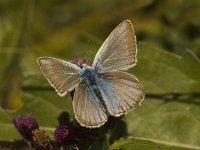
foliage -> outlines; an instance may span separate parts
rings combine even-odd
[[[69,60],[73,58],[87,58],[91,63],[98,48],[115,26],[123,20],[128,18],[133,22],[138,41],[138,61],[136,66],[128,71],[139,79],[144,86],[146,94],[146,97],[141,106],[136,107],[136,109],[119,119],[114,119],[114,125],[107,124],[98,130],[98,136],[89,147],[89,149],[120,149],[161,150],[165,149],[170,150],[191,150],[200,149],[200,119],[199,115],[200,111],[200,43],[200,0],[194,0],[189,1],[169,0],[151,0],[97,1],[95,2],[91,0],[81,1],[53,1],[22,0],[18,2],[9,0],[0,1],[1,16],[0,23],[0,79],[1,83],[0,88],[0,100],[1,104],[0,111],[0,147],[13,147],[17,149],[27,149],[24,142],[12,123],[12,118],[17,115],[21,115],[32,114],[37,120],[41,129],[47,132],[51,139],[54,139],[54,131],[58,123],[56,119],[62,111],[67,111],[70,115],[71,122],[74,126],[78,126],[73,113],[70,94],[60,99],[49,85],[42,75],[36,62],[37,57],[45,55]]]

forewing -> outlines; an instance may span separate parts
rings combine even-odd
[[[73,100],[73,107],[76,119],[81,125],[89,128],[93,128],[98,127],[102,125],[107,121],[107,117],[105,109],[98,98],[97,97],[94,93],[92,89],[88,86],[84,84],[80,83],[75,89],[75,92]]]
[[[40,57],[39,59],[38,57],[38,62],[43,73],[49,82],[55,89],[59,96],[63,96],[69,91],[70,91],[79,83],[81,74],[81,69],[75,65],[71,63],[61,60],[49,57]]]
[[[127,73],[126,73],[118,71],[116,72],[105,73],[101,78],[98,78],[97,84],[100,90],[107,109],[107,110],[111,116],[119,116],[127,112],[132,109],[139,103],[144,99],[144,92],[143,87],[138,81],[135,77]]]
[[[129,20],[125,20],[125,21],[118,25],[111,33],[100,48],[96,55],[94,60],[93,65],[98,71],[102,73],[103,72],[113,71],[120,70],[126,70],[130,68],[136,64],[136,55],[137,51],[136,42],[136,37],[131,23]]]

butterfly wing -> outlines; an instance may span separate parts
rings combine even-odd
[[[136,64],[136,55],[137,51],[136,42],[136,37],[131,23],[129,20],[125,20],[125,21],[118,25],[111,33],[100,48],[96,55],[94,60],[93,65],[99,72],[108,72],[119,70],[126,70],[130,68]]]
[[[76,118],[81,125],[86,127],[93,128],[98,127],[104,124],[107,120],[107,116],[104,108],[100,101],[94,93],[92,89],[88,86],[85,84],[80,83],[75,89],[75,92],[73,100],[73,107],[75,115]]]
[[[39,59],[38,57],[38,62],[43,73],[49,82],[55,89],[59,96],[63,96],[69,91],[73,90],[74,87],[79,83],[81,75],[81,69],[75,65],[71,63],[61,60],[49,57],[40,57]]]
[[[127,73],[116,71],[117,72],[112,72],[104,73],[102,77],[97,79],[97,84],[101,92],[101,94],[105,103],[107,110],[111,116],[119,116],[127,112],[132,109],[139,103],[144,99],[144,92],[143,87],[135,77]]]

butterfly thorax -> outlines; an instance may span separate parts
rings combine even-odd
[[[96,73],[94,68],[89,66],[84,66],[86,67],[82,68],[82,74],[83,82],[84,80],[85,84],[90,85],[95,85],[96,83],[95,84]]]

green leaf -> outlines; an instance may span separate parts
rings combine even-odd
[[[198,147],[191,146],[185,145],[177,145],[173,143],[165,143],[161,141],[150,141],[146,139],[131,138],[125,139],[122,138],[114,143],[110,146],[110,150],[117,150],[121,149],[126,150],[136,150],[140,149],[145,150],[164,150],[162,149],[171,150],[197,150],[200,148]]]
[[[140,80],[144,87],[146,93],[156,94],[177,93],[191,93],[200,92],[200,60],[189,50],[184,53],[183,56],[176,55],[172,53],[163,50],[158,47],[145,43],[140,43],[138,46],[138,62],[136,66],[131,69],[131,73],[132,73]]]
[[[0,141],[12,141],[12,142],[16,139],[21,139],[21,137],[17,131],[14,126],[14,124],[12,124],[12,113],[8,112],[7,112],[4,110],[0,108],[0,119],[1,117],[0,126]]]
[[[127,114],[126,119],[125,119],[127,123],[128,133],[136,137],[141,137],[146,138],[150,140],[158,140],[171,143],[176,143],[177,145],[182,144],[189,145],[200,146],[199,137],[200,139],[199,131],[200,133],[200,118],[198,114],[200,113],[199,106],[194,103],[190,102],[190,99],[185,102],[179,101],[176,99],[166,102],[161,98],[156,99],[150,98],[146,98],[142,105],[134,110]]]
[[[183,145],[187,148],[188,147],[198,147],[200,150],[200,133],[200,116],[199,118],[200,111],[199,107],[200,103],[200,62],[196,56],[190,51],[186,51],[183,56],[177,56],[169,52],[163,50],[159,48],[148,44],[143,43],[139,45],[139,50],[138,65],[133,69],[135,74],[140,80],[144,86],[146,93],[146,97],[144,101],[140,107],[136,107],[136,109],[127,114],[124,118],[127,123],[127,128],[129,134],[135,137],[141,137],[153,141],[161,141],[165,143],[177,145]]]

